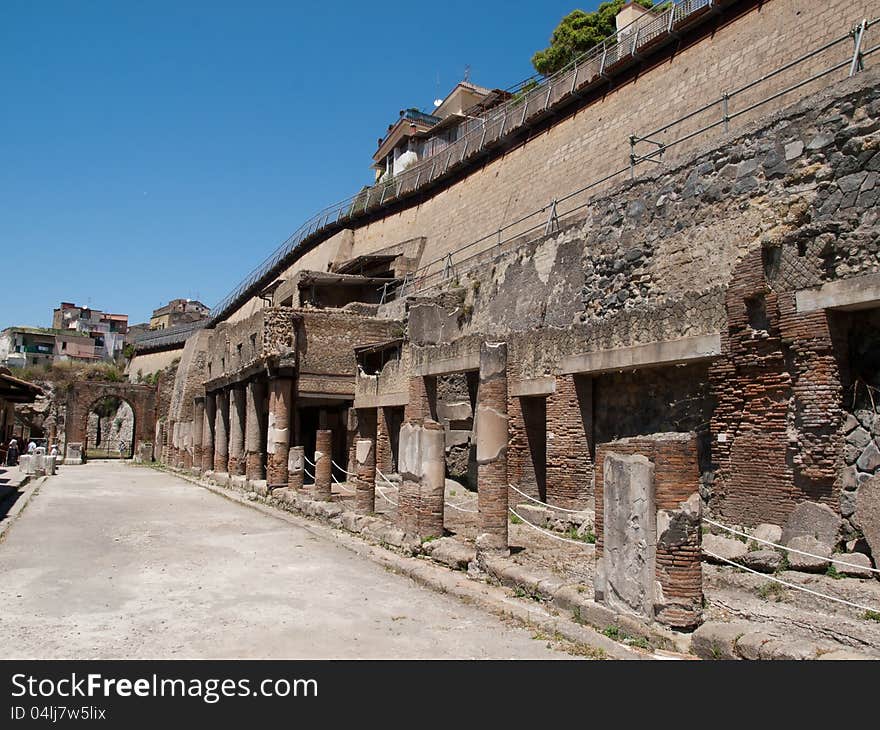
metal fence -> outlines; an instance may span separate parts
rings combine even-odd
[[[730,0],[671,0],[662,10],[649,12],[598,45],[563,69],[539,82],[532,88],[481,115],[462,121],[456,141],[390,179],[366,188],[359,193],[320,211],[305,222],[268,257],[251,271],[237,287],[215,306],[211,313],[211,323],[215,322],[280,264],[304,241],[334,232],[358,217],[371,213],[420,189],[451,173],[463,163],[499,145],[504,138],[533,123],[564,102],[582,94],[639,61],[641,56],[675,39],[678,32],[716,11]]]
[[[172,345],[185,341],[192,333],[203,328],[208,324],[208,320],[203,320],[186,324],[162,330],[148,331],[134,337],[133,342],[137,350],[140,351]]]

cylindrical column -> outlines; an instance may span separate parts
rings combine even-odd
[[[202,444],[204,436],[205,402],[205,398],[200,396],[194,399],[192,436],[193,448],[193,469],[201,472],[203,456],[202,458],[203,449]]]
[[[377,407],[377,414],[376,441],[376,465],[383,473],[388,474],[392,472],[392,455],[390,435],[390,423],[391,409],[384,407]]]
[[[292,390],[293,382],[291,377],[273,377],[270,382],[269,420],[267,438],[268,459],[267,470],[267,480],[270,485],[288,485],[288,465],[290,438],[290,418],[292,402]]]
[[[299,491],[303,486],[305,461],[304,460],[304,448],[301,446],[294,446],[289,448],[288,469],[288,486]]]
[[[263,460],[260,446],[261,440],[259,413],[260,404],[264,393],[262,386],[257,380],[251,380],[246,384],[245,391],[245,442],[246,478],[255,482],[264,478],[263,469]]]
[[[442,424],[432,420],[426,420],[422,425],[421,442],[422,472],[420,488],[420,498],[418,528],[418,534],[422,537],[437,537],[443,535],[444,527],[445,467],[445,432]]]
[[[436,391],[436,378],[428,376],[414,376],[409,378],[408,401],[405,407],[405,420],[412,421],[435,417]]]
[[[350,407],[347,412],[347,443],[348,447],[346,471],[352,474],[357,474],[356,444],[359,436],[359,415],[356,409]]]
[[[332,430],[318,430],[316,434],[315,465],[315,482],[313,496],[316,500],[330,500],[332,492],[331,486]]]
[[[507,462],[508,427],[507,402],[507,343],[484,343],[480,346],[480,376],[477,403],[476,423],[479,523],[477,542],[477,549],[492,551],[506,551],[508,547],[508,507]]]
[[[357,439],[355,444],[356,478],[355,484],[356,490],[355,506],[358,512],[365,514],[373,513],[375,509],[375,450],[373,441],[369,439]]]
[[[182,431],[183,443],[183,461],[182,468],[188,471],[191,471],[193,463],[193,453],[192,432],[193,422],[186,422],[183,427]]]
[[[246,410],[245,397],[245,385],[239,384],[230,388],[229,437],[229,457],[228,468],[230,475],[244,475],[246,470],[245,455],[244,451]]]
[[[202,471],[211,471],[213,468],[214,452],[214,435],[216,404],[216,397],[212,392],[205,395],[205,403],[203,427],[202,448]]]
[[[229,402],[228,391],[220,391],[216,392],[216,405],[214,439],[214,469],[215,473],[226,473],[228,469],[228,432]]]

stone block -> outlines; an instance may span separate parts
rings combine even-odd
[[[748,551],[747,545],[741,541],[725,537],[712,534],[707,534],[702,536],[702,548],[707,557],[710,561],[722,564],[726,564],[723,560],[719,560],[713,556],[713,554],[728,560],[739,561]]]
[[[738,640],[750,633],[754,633],[756,629],[753,625],[742,622],[725,623],[719,622],[707,622],[694,631],[691,641],[691,652],[703,659],[711,659],[734,660],[739,659],[736,649]]]
[[[836,561],[838,560],[843,562],[831,562],[837,572],[848,577],[863,578],[873,578],[876,574],[871,570],[872,566],[870,558],[866,555],[862,553],[839,553],[832,556]]]
[[[792,539],[803,536],[812,537],[828,547],[830,552],[839,541],[843,522],[835,512],[825,504],[806,501],[797,505],[791,513],[783,531],[781,541],[783,545],[790,545]]]
[[[781,544],[781,540],[783,531],[781,526],[768,523],[763,523],[755,527],[751,534],[755,538],[776,544]],[[765,543],[757,543],[763,546]]]
[[[442,538],[428,542],[423,545],[424,551],[435,561],[442,563],[453,569],[460,570],[467,570],[468,564],[475,559],[475,550],[463,544],[452,538]]]
[[[759,551],[748,552],[740,558],[740,562],[747,567],[765,573],[772,573],[781,567],[783,560],[782,555],[774,550],[757,550]]]
[[[831,548],[810,535],[801,535],[791,539],[787,544],[788,547],[811,554],[807,555],[792,551],[788,551],[788,561],[790,569],[806,572],[824,572],[830,564]]]
[[[856,498],[856,508],[852,518],[857,527],[861,530],[875,560],[880,562],[880,476],[875,476],[866,480],[859,485]]]
[[[546,526],[547,522],[551,515],[549,510],[541,506],[528,503],[516,505],[515,510],[524,519],[531,523],[540,527]]]
[[[857,459],[856,464],[861,471],[866,472],[874,472],[880,465],[880,450],[875,442],[871,440],[871,443],[865,448]]]

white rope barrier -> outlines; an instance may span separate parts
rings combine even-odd
[[[455,510],[465,513],[474,514],[478,514],[478,510],[473,510],[465,509],[449,502],[444,501],[444,504],[449,507]]]
[[[358,476],[354,473],[348,472],[347,470],[339,465],[334,461],[331,458],[331,464],[344,473],[348,476],[352,476],[353,477]]]
[[[396,487],[396,485],[387,478],[389,477],[385,476],[376,466],[376,472],[378,476],[382,478],[389,486]]]
[[[547,536],[560,541],[577,545],[584,548],[587,543],[562,537],[540,527],[528,521],[511,508],[509,508],[509,511],[524,523]]]
[[[551,509],[563,512],[575,514],[580,514],[585,510],[573,510],[555,506],[549,504],[541,501],[527,494],[511,484],[507,486],[523,496],[539,505],[547,507]]]
[[[303,470],[306,476],[308,476],[314,483],[315,479],[315,476],[306,469],[304,468]]]
[[[376,489],[379,493],[382,498],[387,502],[396,507],[400,506],[398,503],[391,499],[385,494],[383,489],[376,484]]]
[[[866,566],[862,566],[830,557],[820,556],[804,551],[792,548],[753,536],[745,532],[740,531],[704,517],[703,521],[734,534],[748,538],[757,542],[772,546],[780,549],[821,560],[829,560],[833,563],[869,571],[880,574],[880,570]]]
[[[710,551],[702,550],[706,555],[729,564],[735,567],[760,576],[774,582],[793,589],[802,591],[815,596],[863,610],[865,611],[878,612],[877,608],[867,606],[848,601],[837,597],[826,594],[795,584],[787,582],[771,575],[765,574],[715,554]]]
[[[305,462],[315,468],[316,464],[316,463],[312,461],[304,454],[303,453],[303,457]]]

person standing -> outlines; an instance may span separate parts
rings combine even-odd
[[[7,458],[7,466],[16,466],[18,462],[19,449],[17,440],[14,438],[11,439],[8,447]]]

